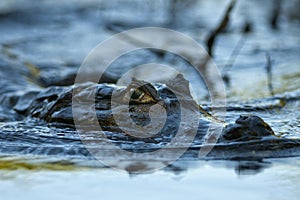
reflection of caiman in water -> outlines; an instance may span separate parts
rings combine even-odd
[[[4,125],[1,130],[2,134],[1,141],[5,140],[2,146],[2,153],[27,153],[53,155],[74,155],[79,154],[87,155],[89,154],[81,143],[80,139],[74,130],[74,123],[72,109],[72,95],[76,89],[77,99],[88,99],[92,92],[94,92],[92,103],[95,103],[95,111],[91,110],[81,110],[82,114],[77,120],[82,121],[89,120],[89,112],[96,112],[97,120],[101,127],[102,131],[109,140],[125,149],[137,152],[141,149],[155,150],[163,147],[165,143],[170,142],[176,135],[181,118],[181,106],[175,93],[177,89],[182,93],[184,90],[184,103],[189,105],[190,112],[196,112],[200,113],[198,105],[194,102],[190,94],[188,81],[185,80],[182,75],[178,75],[175,79],[164,84],[151,84],[143,81],[133,80],[131,84],[126,88],[118,88],[114,85],[89,83],[76,85],[71,87],[51,87],[41,92],[29,92],[12,102],[13,109],[22,116],[26,116],[27,119],[38,118],[56,127],[55,131],[45,131],[48,127],[43,124],[41,133],[32,135],[27,131],[19,127],[19,132],[15,129],[13,125]],[[227,125],[223,125],[223,130],[216,144],[213,149],[204,159],[264,158],[271,157],[279,157],[300,156],[300,140],[296,139],[281,138],[276,136],[270,126],[257,116],[251,115],[242,115],[234,123]],[[119,102],[117,110],[122,116],[122,112],[129,114],[129,119],[126,114],[122,119],[127,123],[133,122],[138,126],[142,127],[151,124],[151,108],[157,104],[166,111],[166,118],[163,126],[158,131],[153,127],[154,132],[151,137],[145,138],[130,134],[133,130],[127,127],[118,125],[114,118],[111,107],[113,101]],[[203,145],[209,125],[214,123],[206,119],[200,120],[196,137],[185,155],[194,156],[198,156],[199,150]],[[114,98],[112,102],[112,94]],[[186,136],[189,136],[188,131]],[[44,130],[46,134],[42,133]]]

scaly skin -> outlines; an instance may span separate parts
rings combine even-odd
[[[51,87],[35,95],[25,95],[24,98],[20,98],[18,104],[24,106],[15,106],[15,110],[21,114],[31,118],[37,118],[52,124],[58,123],[63,130],[73,124],[72,105],[73,90],[80,91],[75,97],[91,103],[95,103],[95,108],[98,120],[108,139],[115,142],[117,146],[122,143],[130,143],[137,141],[141,142],[142,146],[138,149],[134,146],[126,146],[134,151],[138,151],[143,148],[162,148],[161,144],[170,142],[178,130],[178,126],[181,119],[180,104],[176,95],[188,99],[184,103],[188,105],[196,105],[192,108],[198,108],[190,95],[188,87],[188,82],[180,76],[164,85],[158,84],[151,84],[144,81],[133,80],[131,84],[126,88],[118,88],[114,85],[85,83],[69,87]],[[284,138],[280,138],[276,136],[270,126],[259,117],[251,115],[242,115],[233,123],[225,126],[217,144],[215,144],[212,150],[204,159],[208,159],[260,158],[298,156],[300,155],[300,140],[296,140]],[[37,134],[23,136],[21,139],[19,136],[14,136],[15,132],[4,132],[3,137],[7,138],[11,137],[20,145],[25,138],[29,146],[25,148],[22,144],[18,149],[15,144],[12,150],[9,145],[5,148],[5,153],[14,151],[21,152],[35,152],[39,154],[55,154],[60,153],[64,155],[72,155],[84,149],[81,145],[80,138],[73,139],[57,137],[54,129],[54,133],[48,134],[47,138],[41,137]],[[118,126],[113,117],[111,109],[111,99],[114,89],[116,98],[119,104],[118,109],[120,113],[125,112],[130,113],[130,118],[124,118],[125,122],[128,120],[134,121],[138,126],[144,126],[149,124],[151,120],[149,113],[151,106],[159,104],[165,108],[167,113],[167,119],[163,128],[155,136],[148,138],[138,138],[127,134],[128,129]],[[204,120],[199,123],[198,134],[195,139],[200,142],[206,133],[207,128],[209,125],[209,120]],[[199,150],[202,146],[192,144],[186,155],[198,156]],[[56,143],[65,144],[72,143],[72,147],[69,153],[61,147],[56,147]],[[88,120],[89,116],[84,114],[90,112],[88,106],[87,109],[82,109],[82,120]],[[174,94],[168,87],[176,88],[181,87],[177,90],[187,92]],[[34,145],[38,142],[49,145],[46,150],[44,147]],[[91,92],[95,92],[94,99],[89,99]],[[29,106],[28,102],[28,98],[34,98]],[[20,144],[16,140],[20,138]],[[156,143],[158,146],[151,146]],[[21,103],[26,100],[26,104]]]
[[[268,136],[276,136],[270,126],[259,117],[254,115],[241,115],[236,121],[234,124],[230,124],[225,127],[221,137],[222,142],[223,141],[245,141],[257,139]]]
[[[120,113],[129,111],[131,119],[125,118],[123,120],[133,120],[137,125],[142,126],[148,125],[151,120],[149,115],[149,111],[152,106],[158,103],[166,109],[168,114],[168,119],[163,130],[160,131],[159,135],[174,135],[178,127],[178,123],[180,119],[180,105],[174,93],[169,90],[167,86],[158,84],[154,85],[150,83],[133,79],[131,84],[126,88],[117,88],[113,85],[101,84],[84,84],[71,87],[52,87],[38,94],[26,111],[27,116],[41,119],[51,123],[56,122],[64,124],[73,124],[72,107],[72,94],[74,90],[79,90],[78,97],[86,99],[92,91],[96,91],[95,100],[91,99],[90,102],[95,102],[95,107],[98,120],[102,130],[117,132],[123,132],[122,127],[118,127],[114,119],[111,109],[111,100],[114,89],[114,101],[118,101],[120,109]],[[219,140],[220,142],[247,141],[260,139],[269,136],[276,138],[274,133],[270,126],[259,117],[252,115],[242,115],[237,119],[235,123],[225,126]],[[184,94],[191,104],[196,104],[192,99],[189,93],[188,83],[180,74],[173,80],[166,84],[176,88],[176,84],[180,87],[180,91],[187,91],[187,94]],[[88,120],[83,114],[83,120]],[[186,86],[186,89],[181,88]],[[87,112],[85,109],[83,112]]]

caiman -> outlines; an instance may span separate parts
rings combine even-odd
[[[194,141],[189,147],[189,151],[184,155],[194,156],[198,156],[198,151],[204,146],[214,145],[211,152],[203,158],[206,159],[240,159],[300,156],[300,139],[295,139],[283,138],[276,135],[272,129],[264,120],[257,116],[253,115],[241,115],[234,123],[228,124],[221,124],[223,128],[216,144],[205,143],[206,134],[207,130],[211,123],[215,123],[204,118],[207,116],[200,113],[203,112],[192,98],[189,88],[189,82],[184,79],[182,75],[178,75],[176,78],[164,84],[151,83],[134,79],[127,87],[118,87],[113,84],[104,84],[86,83],[65,87],[60,87],[56,86],[50,87],[40,92],[29,92],[18,98],[12,106],[15,111],[26,119],[36,119],[47,122],[40,127],[57,127],[52,131],[48,131],[48,134],[42,134],[32,135],[19,133],[12,128],[2,127],[2,140],[10,141],[2,147],[2,152],[6,153],[21,152],[26,153],[58,155],[74,155],[79,154],[87,155],[89,154],[85,149],[76,133],[72,109],[72,102],[74,99],[74,91],[81,91],[76,93],[78,99],[88,99],[90,94],[94,92],[94,98],[92,101],[101,130],[106,135],[107,139],[120,146],[127,144],[124,148],[128,150],[141,149],[155,150],[161,148],[166,143],[170,142],[175,136],[177,132],[181,118],[181,105],[176,94],[176,88],[180,91],[187,108],[192,112],[199,112],[201,116]],[[121,116],[123,111],[129,113],[130,118],[123,117],[123,120],[133,121],[136,125],[141,127],[149,125],[151,122],[150,114],[152,105],[158,105],[166,111],[166,118],[163,127],[149,137],[138,137],[129,133],[133,130],[125,126],[120,126],[116,123],[112,111],[113,100],[118,102],[118,107],[115,108]],[[89,120],[89,110],[82,110],[81,121]],[[19,148],[17,145],[9,145],[15,141],[22,143]],[[118,98],[112,99],[113,96]]]

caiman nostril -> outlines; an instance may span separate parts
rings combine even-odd
[[[241,115],[240,116],[236,121],[236,123],[241,124],[247,123],[246,122],[249,118],[249,116]]]
[[[247,120],[248,118],[248,116],[241,116],[243,115],[240,116],[241,120]]]

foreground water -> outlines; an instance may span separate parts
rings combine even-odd
[[[212,199],[228,198],[235,199],[299,199],[300,157],[290,158],[235,161],[204,161],[197,158],[180,160],[163,169],[144,174],[137,174],[125,172],[106,167],[101,163],[83,156],[66,156],[65,150],[69,150],[79,144],[80,139],[69,129],[54,128],[44,123],[24,120],[13,112],[0,106],[1,157],[0,162],[0,192],[3,199],[81,199],[92,198],[129,199],[144,198],[197,199],[201,198]],[[36,83],[36,78],[47,80],[65,73],[76,71],[89,51],[99,43],[117,31],[144,26],[161,26],[182,31],[200,42],[204,40],[209,30],[213,28],[221,16],[227,1],[200,1],[183,8],[176,20],[170,21],[169,5],[168,1],[157,1],[153,3],[146,1],[134,5],[125,1],[113,1],[109,3],[104,1],[55,1],[55,7],[52,1],[45,0],[34,6],[28,1],[14,0],[16,1],[1,1],[0,6],[1,59],[0,86],[1,98],[12,93],[21,94],[28,90],[42,90],[40,82]],[[283,9],[278,30],[271,30],[268,20],[273,1],[240,1],[233,13],[232,21],[227,33],[221,34],[216,43],[214,59],[221,72],[230,60],[230,55],[240,38],[244,38],[244,45],[231,68],[225,70],[230,76],[231,87],[226,89],[230,108],[240,108],[239,111],[230,111],[226,114],[228,123],[232,122],[241,114],[257,114],[270,124],[276,133],[291,138],[299,138],[300,130],[300,103],[299,99],[300,83],[300,69],[299,65],[300,41],[299,16],[293,7],[297,7],[299,1],[283,1]],[[159,59],[148,52],[139,52],[114,64],[113,73],[121,73],[133,66],[155,61],[166,63],[173,62],[172,58]],[[77,145],[64,146],[61,155],[50,156],[49,153],[35,152],[31,156],[22,148],[17,147],[31,146],[54,147],[63,139],[72,141]],[[271,97],[268,88],[265,68],[266,62],[265,55],[267,51],[273,60],[273,83],[275,95],[283,99],[295,99],[285,102]],[[128,166],[128,172],[155,164],[155,161],[146,163],[120,163]],[[253,31],[243,37],[241,30],[245,22],[251,22]],[[197,100],[202,105],[207,104],[206,93],[202,93]],[[250,109],[256,106],[262,109],[254,111]],[[149,69],[147,76],[155,76]],[[190,78],[191,83],[198,86],[194,79]],[[175,64],[183,64],[175,60]],[[193,76],[188,70],[187,75]]]
[[[52,170],[41,170],[38,166],[34,169],[29,169],[25,167],[18,167],[7,170],[0,170],[0,191],[4,199],[11,200],[20,198],[25,199],[74,199],[72,200],[99,198],[108,199],[138,199],[136,198],[151,199],[155,198],[162,199],[197,199],[201,198],[210,199],[219,199],[223,198],[238,199],[256,199],[260,200],[275,199],[275,200],[286,199],[297,200],[300,194],[299,187],[300,174],[299,159],[279,159],[275,160],[268,160],[263,163],[257,164],[247,168],[245,163],[230,161],[198,162],[182,162],[175,167],[174,170],[167,169],[154,172],[150,174],[130,174],[123,172],[107,169],[79,168],[75,169],[69,166],[55,168],[55,164],[52,164]]]

